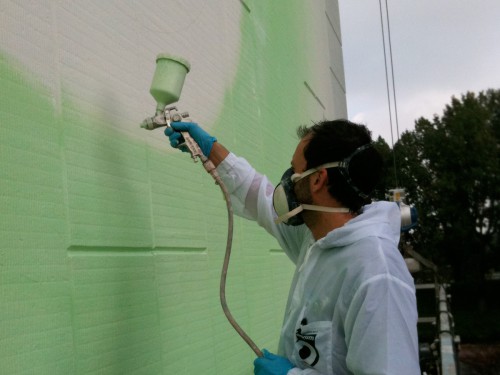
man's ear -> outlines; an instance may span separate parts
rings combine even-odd
[[[327,170],[326,168],[322,168],[312,175],[311,182],[311,191],[315,192],[328,187],[328,175]]]

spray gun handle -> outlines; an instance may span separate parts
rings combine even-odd
[[[194,162],[197,162],[197,158],[201,158],[203,156],[203,152],[197,143],[191,136],[188,132],[180,132],[182,136],[177,147],[183,150],[189,151]],[[188,112],[178,113],[177,111],[177,107],[173,107],[165,108],[165,116],[168,128],[170,127],[172,122],[180,122],[184,119],[190,121]]]
[[[177,107],[173,106],[173,107],[164,108],[164,110],[160,111],[153,117],[147,118],[141,123],[140,127],[148,130],[152,130],[163,126],[170,127],[172,122],[179,122],[185,119],[189,121],[189,112],[177,113]],[[203,153],[201,149],[194,139],[190,135],[188,132],[180,132],[182,136],[179,140],[179,144],[177,147],[183,150],[189,151],[194,162],[197,162],[197,158],[203,159]]]
[[[184,138],[184,142],[179,144],[178,148],[184,148],[188,150],[189,151],[194,162],[197,162],[197,158],[201,159],[204,155],[201,149],[197,143],[191,136],[188,132],[181,132],[182,137]]]

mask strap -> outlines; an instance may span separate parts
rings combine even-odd
[[[333,207],[321,206],[305,204],[302,204],[303,209],[306,210],[316,211],[334,213],[346,213],[350,212],[350,209],[345,207]]]
[[[340,162],[328,162],[330,163],[323,164],[317,167],[312,168],[307,170],[304,172],[300,173],[296,173],[291,176],[291,181],[295,183],[296,182],[324,168],[332,168],[340,166]]]
[[[359,147],[349,156],[342,161],[339,165],[339,169],[342,175],[345,179],[347,183],[361,198],[365,199],[369,199],[369,196],[361,191],[354,183],[351,178],[349,172],[349,165],[352,158],[363,151],[373,147],[373,143],[369,143]]]
[[[294,209],[278,217],[274,220],[275,224],[278,224],[283,222],[303,211],[304,208],[300,205]]]
[[[304,210],[318,211],[322,212],[337,213],[346,213],[350,212],[350,209],[345,207],[332,207],[312,205],[307,204],[303,204],[299,206],[283,215],[280,216],[273,221],[277,224],[281,223],[298,214]]]
[[[341,162],[330,162],[321,165],[313,169],[319,170],[325,168],[329,168],[338,167],[340,163]]]

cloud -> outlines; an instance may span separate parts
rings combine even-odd
[[[366,95],[364,99],[358,98],[350,102],[349,111],[350,114],[349,119],[354,122],[365,124],[372,131],[373,139],[382,136],[389,145],[398,140],[398,135],[401,136],[404,131],[413,130],[415,121],[421,117],[431,120],[435,114],[441,117],[446,105],[450,103],[452,96],[460,96],[452,90],[448,89],[441,90],[437,89],[429,89],[424,91],[416,91],[406,96],[402,96],[397,103],[398,117],[397,125],[393,104],[392,107],[392,135],[391,132],[391,121],[389,118],[389,109],[386,97],[378,97],[372,100]]]
[[[497,24],[500,17],[500,2],[496,0],[483,0],[472,2],[449,0],[432,1],[424,0],[416,2],[389,2],[389,8],[399,130],[399,134],[408,129],[413,129],[415,120],[421,117],[432,119],[435,113],[441,116],[446,104],[450,103],[452,95],[458,97],[468,91],[478,92],[491,88],[500,88],[500,29]],[[349,0],[339,0],[347,96],[348,112],[350,120],[364,123],[372,130],[374,138],[380,135],[391,145],[391,133],[380,20],[379,2],[356,2]],[[395,119],[393,115],[393,137],[397,139]],[[394,112],[393,94],[391,90],[391,107]]]

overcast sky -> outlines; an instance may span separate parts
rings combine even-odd
[[[441,116],[445,105],[450,103],[452,95],[458,97],[468,91],[478,92],[490,88],[500,89],[500,0],[388,0],[389,16],[399,129],[400,134],[405,130],[414,128],[414,121],[420,117],[431,119],[435,113]],[[339,0],[349,120],[365,123],[372,131],[375,139],[380,134],[391,146],[391,134],[385,74],[379,0]],[[393,115],[394,143],[397,139],[396,123]],[[381,1],[385,19],[385,0]],[[388,54],[389,46],[386,38],[386,49]],[[391,107],[394,108],[391,90]]]

